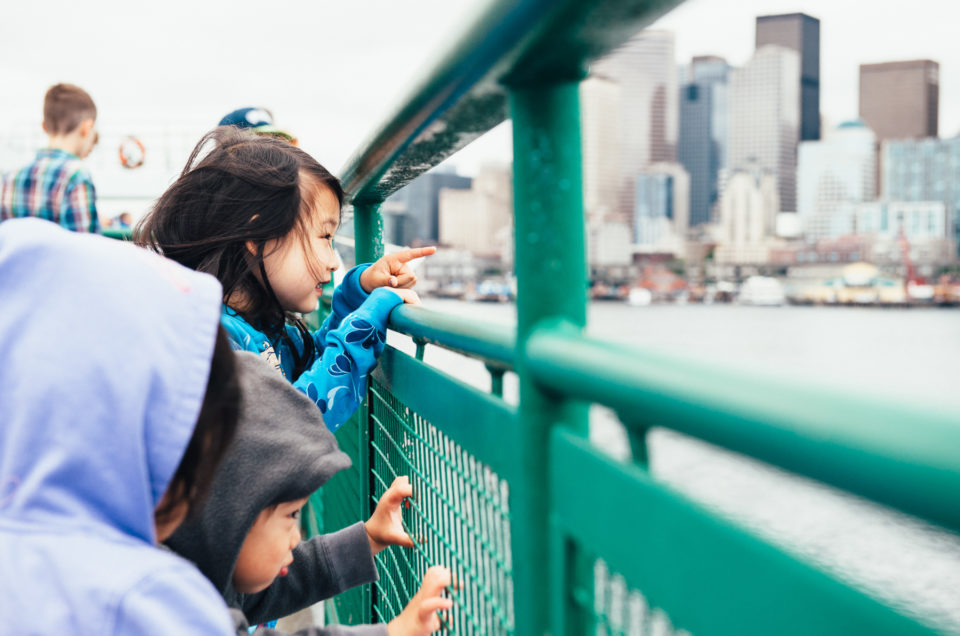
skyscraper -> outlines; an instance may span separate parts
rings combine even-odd
[[[780,211],[796,211],[796,177],[799,113],[799,77],[800,67],[799,54],[793,50],[774,45],[759,48],[745,65],[730,72],[729,91],[727,170],[735,170],[757,167],[777,177]]]
[[[946,206],[946,223],[948,236],[956,242],[954,246],[960,249],[960,137],[945,139],[933,139],[889,141],[882,144],[882,194],[885,199],[916,202],[923,201],[942,201]]]
[[[620,161],[621,167],[620,206],[628,215],[633,209],[634,181],[637,174],[650,163],[675,161],[677,137],[677,75],[675,65],[674,36],[671,32],[644,30],[608,56],[597,61],[590,69],[593,73],[607,77],[619,84],[621,93],[621,123]]]
[[[510,226],[512,209],[511,167],[507,165],[486,164],[481,167],[477,176],[472,181],[470,189],[442,188],[439,192],[439,232],[440,242],[445,245],[467,250],[478,256],[498,256],[502,251],[502,241],[511,237],[510,233],[503,231]]]
[[[678,136],[678,159],[690,176],[690,215],[689,222],[691,226],[709,222],[711,218],[711,210],[718,197],[717,177],[725,162],[727,117],[727,78],[730,66],[720,57],[695,57],[690,66],[689,81],[680,88],[680,124]]]
[[[808,141],[800,143],[798,155],[798,211],[804,224],[817,214],[829,214],[841,203],[856,203],[874,200],[877,192],[876,183],[877,163],[876,138],[873,132],[860,120],[840,124],[831,136],[820,141]]]
[[[592,75],[580,84],[584,210],[589,222],[615,221],[629,224],[629,214],[618,205],[621,174],[620,166],[621,120],[620,87],[616,82],[599,75]]]
[[[778,45],[797,51],[800,57],[800,98],[801,102],[800,125],[800,140],[816,140],[821,138],[820,117],[820,26],[819,20],[803,13],[758,16],[756,20],[756,49],[769,45]]]
[[[879,141],[899,139],[914,139],[938,136],[939,75],[939,63],[929,60],[915,60],[874,64],[864,64],[860,66],[860,96],[859,111],[860,117],[876,134]]]

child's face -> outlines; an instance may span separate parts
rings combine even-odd
[[[272,584],[277,577],[286,575],[288,566],[293,562],[292,550],[300,543],[300,511],[308,499],[304,498],[263,510],[248,533],[241,548],[233,575],[233,583],[236,590],[241,593],[248,594],[262,591]]]
[[[331,280],[332,273],[339,265],[331,243],[339,224],[340,206],[335,194],[326,186],[310,183],[303,189],[305,202],[310,207],[304,219],[305,237],[295,230],[279,241],[269,241],[265,246],[264,264],[270,284],[284,310],[307,313],[317,309],[323,285]],[[301,173],[301,179],[313,179]]]

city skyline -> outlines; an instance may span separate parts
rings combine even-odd
[[[792,13],[805,13],[820,21],[820,97],[825,129],[858,117],[859,64],[864,64],[921,59],[930,59],[941,63],[940,136],[951,137],[960,133],[960,53],[955,44],[954,26],[960,18],[960,5],[929,0],[917,0],[911,4],[909,12],[904,11],[902,3],[886,0],[871,3],[869,13],[862,5],[824,0],[746,0],[736,3],[720,3],[709,0],[688,0],[649,27],[674,31],[678,63],[686,63],[696,55],[718,55],[734,66],[742,66],[754,51],[756,17]]]

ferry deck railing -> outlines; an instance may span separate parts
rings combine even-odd
[[[331,531],[367,517],[395,475],[409,475],[416,493],[403,518],[418,547],[388,549],[377,557],[380,581],[340,596],[327,606],[333,619],[345,623],[391,620],[409,600],[428,564],[450,566],[457,581],[446,626],[452,633],[473,634],[922,634],[936,631],[925,620],[896,609],[698,504],[651,476],[646,438],[652,426],[673,429],[956,530],[960,528],[960,414],[855,396],[682,360],[585,336],[587,276],[582,199],[578,84],[588,64],[670,9],[678,0],[503,0],[492,3],[340,173],[354,215],[357,263],[382,255],[382,218],[378,208],[385,198],[507,118],[512,119],[515,267],[518,286],[516,327],[502,328],[415,307],[400,307],[391,316],[390,329],[412,336],[418,347],[413,357],[389,346],[373,375],[366,407],[336,435],[355,463],[313,498],[312,529]],[[591,402],[612,408],[628,430],[633,459],[618,462],[589,444],[586,408]],[[426,346],[444,347],[484,361],[491,374],[491,392],[481,391],[422,362]],[[519,376],[519,403],[513,406],[502,399],[502,376],[509,369]]]

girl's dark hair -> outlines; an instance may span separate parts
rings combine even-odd
[[[182,503],[186,503],[188,518],[200,509],[212,484],[215,472],[234,437],[237,427],[241,394],[237,374],[235,357],[222,326],[218,328],[206,391],[192,436],[167,489],[168,495],[154,513],[158,522],[169,518]]]
[[[300,376],[315,353],[314,343],[300,317],[283,309],[272,288],[264,266],[264,251],[267,241],[284,239],[291,231],[297,231],[306,248],[305,214],[311,193],[320,187],[329,188],[342,207],[344,194],[339,181],[307,153],[281,140],[262,136],[233,127],[220,127],[206,134],[193,150],[182,173],[160,198],[150,213],[141,220],[134,231],[134,241],[190,268],[214,275],[221,282],[225,304],[235,295],[241,295],[246,302],[240,314],[247,322],[267,334],[275,344],[284,339],[294,356],[294,379]],[[296,347],[286,332],[285,324],[294,325],[300,332],[303,349]]]

